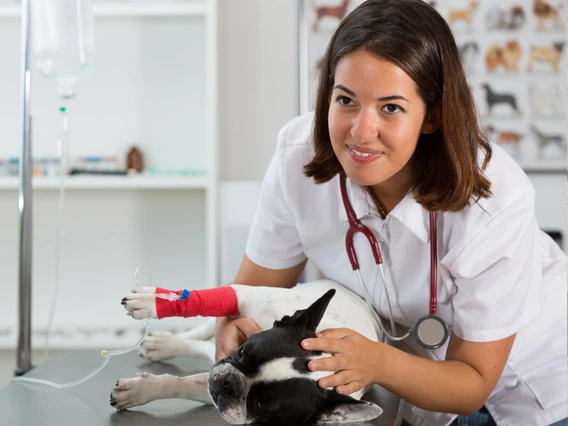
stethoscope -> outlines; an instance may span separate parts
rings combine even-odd
[[[420,345],[427,349],[436,349],[445,344],[449,335],[448,328],[444,320],[436,315],[437,309],[437,247],[436,212],[430,212],[430,293],[430,303],[429,314],[422,317],[416,322],[404,336],[397,337],[384,274],[380,250],[378,242],[371,230],[358,219],[350,203],[346,183],[346,176],[340,172],[340,181],[341,195],[348,219],[349,227],[346,234],[346,248],[351,265],[356,273],[366,301],[376,318],[379,325],[385,336],[392,341],[402,341],[412,334]],[[369,241],[375,261],[379,268],[389,311],[392,334],[388,332],[369,301],[369,295],[361,276],[358,262],[353,242],[356,232],[361,232]]]

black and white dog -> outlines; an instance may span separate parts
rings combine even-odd
[[[253,335],[231,355],[214,364],[209,372],[183,377],[142,373],[133,378],[120,378],[112,390],[110,402],[118,411],[164,398],[183,398],[215,405],[226,422],[233,424],[268,423],[283,424],[298,424],[362,422],[376,418],[384,411],[374,403],[360,400],[367,388],[348,395],[340,395],[332,389],[320,389],[316,380],[333,372],[310,372],[306,366],[311,359],[332,356],[331,354],[303,350],[299,344],[303,339],[314,336],[317,331],[329,328],[345,327],[355,330],[371,340],[378,341],[380,333],[373,316],[365,301],[341,285],[325,280],[299,285],[291,289],[232,285],[237,297],[239,314],[253,319],[262,331]],[[143,293],[153,293],[155,289],[147,286],[142,293],[134,290],[122,301],[130,316],[138,319],[156,317],[156,297]],[[198,352],[213,356],[213,350],[200,348]],[[211,337],[201,334],[202,338]]]

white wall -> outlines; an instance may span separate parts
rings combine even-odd
[[[219,0],[219,104],[220,126],[219,130],[220,180],[262,179],[275,148],[278,130],[298,112],[297,3],[291,0]]]
[[[568,227],[567,204],[567,190],[566,175],[557,173],[530,173],[529,176],[536,190],[536,213],[538,222],[541,228],[545,230],[558,230],[562,232],[563,238],[563,249],[568,252]]]

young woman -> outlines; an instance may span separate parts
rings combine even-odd
[[[438,349],[423,349],[412,336],[395,345],[373,342],[348,329],[328,330],[302,343],[305,349],[329,351],[337,356],[310,361],[309,369],[338,372],[319,381],[320,387],[334,387],[338,393],[351,393],[373,382],[401,397],[400,413],[405,425],[459,425],[468,416],[469,425],[537,425],[566,424],[567,410],[567,379],[566,256],[546,234],[539,230],[534,211],[534,190],[524,171],[502,150],[488,141],[479,128],[475,108],[450,28],[439,14],[422,0],[367,0],[337,27],[323,59],[315,113],[296,118],[280,131],[277,149],[264,180],[258,211],[235,283],[293,287],[310,258],[325,276],[364,296],[344,248],[348,224],[340,190],[340,175],[346,176],[349,198],[357,217],[374,232],[382,251],[386,291],[366,238],[359,236],[354,239],[361,275],[374,307],[383,319],[394,318],[400,336],[428,312],[430,297],[431,228],[436,229],[437,275],[437,315],[447,324],[450,339]],[[258,328],[247,318],[219,320],[217,327],[217,357],[230,353]]]

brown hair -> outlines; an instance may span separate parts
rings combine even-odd
[[[316,183],[327,182],[343,170],[333,151],[328,128],[328,112],[336,67],[340,59],[360,49],[367,51],[393,63],[399,67],[414,80],[418,93],[429,111],[438,101],[441,105],[441,128],[431,134],[421,134],[413,158],[416,167],[413,194],[416,201],[429,211],[458,211],[469,205],[471,201],[491,196],[490,182],[483,173],[492,155],[491,145],[478,124],[476,108],[473,99],[451,30],[441,15],[432,7],[422,0],[367,0],[346,17],[333,34],[322,61],[316,101],[314,128],[315,157],[304,167],[305,176],[313,177]],[[481,168],[478,163],[480,151],[485,155]]]

